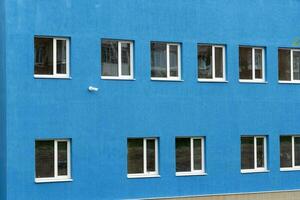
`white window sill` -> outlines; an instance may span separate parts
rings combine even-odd
[[[278,81],[278,83],[283,84],[300,84],[300,81]]]
[[[299,166],[298,168],[280,168],[281,173],[282,172],[293,171],[300,171],[300,170]]]
[[[252,84],[250,83],[257,84],[267,84],[268,82],[267,81],[259,80],[239,80],[240,83],[248,83]]]
[[[185,80],[178,79],[164,78],[151,78],[151,81],[163,81],[178,82],[182,82]]]
[[[227,83],[229,82],[225,80],[221,80],[207,79],[198,79],[198,82],[209,83]]]
[[[137,80],[131,77],[122,77],[108,76],[101,76],[101,79],[104,80],[119,80],[130,81],[134,81]]]
[[[37,79],[72,79],[72,77],[68,76],[62,76],[48,75],[34,75],[34,78]]]
[[[71,182],[74,180],[70,178],[35,178],[35,183],[47,183],[62,182]]]
[[[176,176],[206,176],[207,174],[208,173],[200,172],[176,172]]]
[[[252,169],[254,170],[250,169],[252,170],[241,170],[242,175],[243,174],[258,173],[267,173],[271,171],[269,170],[263,169],[259,170],[261,169]]]
[[[158,178],[161,176],[158,174],[128,174],[127,177],[128,178],[132,179],[135,178]]]

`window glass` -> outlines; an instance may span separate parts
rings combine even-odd
[[[263,50],[261,49],[255,49],[255,78],[258,79],[262,79],[263,77],[263,60],[262,58],[263,54]]]
[[[123,43],[122,41],[121,46],[121,55],[122,65],[121,69],[122,69],[121,71],[122,75],[130,76],[131,63],[130,60],[131,54],[130,56],[131,48],[130,49],[131,44],[129,43]]]
[[[288,136],[281,136],[280,139],[280,167],[284,168],[285,167],[292,167],[292,137]]]
[[[34,39],[35,47],[35,61],[34,72],[35,74],[46,75],[53,75],[53,39],[51,38],[36,38]]]
[[[176,45],[171,45],[169,46],[170,56],[170,76],[174,77],[178,77],[178,46]]]
[[[265,154],[264,149],[264,138],[257,138],[256,141],[257,145],[256,146],[257,162],[257,166],[258,168],[262,168],[265,167],[264,160],[265,160],[264,155]]]
[[[57,73],[60,74],[64,74],[68,73],[66,71],[67,58],[66,57],[66,40],[57,40],[57,59],[56,57],[57,61]]]
[[[167,59],[166,44],[162,43],[151,43],[151,77],[162,77],[166,78],[167,76]]]
[[[254,137],[242,137],[241,140],[241,169],[254,169]]]
[[[294,137],[294,149],[295,153],[294,151],[295,155],[295,166],[300,166],[300,137]]]
[[[239,73],[240,79],[251,79],[253,78],[252,73],[252,48],[244,47],[240,47],[239,63]]]
[[[128,142],[128,174],[143,173],[144,171],[143,152],[143,139],[129,139]]]
[[[68,143],[66,141],[62,141],[57,143],[58,147],[58,176],[67,176],[68,174]]]
[[[202,45],[198,45],[198,78],[201,79],[211,79],[212,77],[212,46]]]
[[[194,170],[202,170],[202,146],[201,139],[194,139],[193,143],[194,153],[193,151],[194,155]]]
[[[155,171],[155,141],[154,139],[151,139],[147,140],[147,170],[148,172],[152,172]]]
[[[279,67],[279,80],[286,81],[291,81],[291,69],[290,50],[286,49],[279,49],[278,55],[279,53],[279,59],[278,63]]]
[[[118,43],[117,41],[113,41],[105,40],[103,41],[102,42],[102,76],[118,76]]]
[[[43,178],[54,177],[54,141],[36,141],[35,146],[35,164],[36,174],[36,178]]]
[[[190,146],[191,148],[190,142],[190,138],[176,138],[176,172],[182,172],[191,171],[191,151]]]
[[[293,79],[296,80],[300,80],[300,51],[293,51]]]
[[[223,48],[219,47],[215,47],[215,77],[218,78],[223,78],[223,64],[224,66],[223,61]]]

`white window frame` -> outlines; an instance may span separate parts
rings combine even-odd
[[[241,169],[241,173],[247,173],[264,172],[268,172],[267,159],[267,137],[265,136],[243,136],[240,138],[250,137],[254,138],[254,169]],[[263,139],[264,143],[264,167],[257,167],[257,139]]]
[[[226,50],[224,45],[220,45],[202,44],[198,44],[198,47],[202,45],[212,46],[212,78],[198,78],[198,81],[201,82],[226,82],[226,52],[225,52]],[[222,48],[223,64],[223,77],[221,78],[216,77],[215,74],[215,48]]]
[[[290,70],[291,74],[290,76],[291,80],[290,81],[286,80],[279,80],[279,83],[295,83],[300,84],[300,80],[294,80],[294,73],[293,58],[294,52],[300,52],[300,49],[296,49],[284,48],[279,48],[280,51],[280,49],[285,50],[289,50],[290,52]],[[278,67],[280,67],[279,65]]]
[[[200,175],[206,175],[205,170],[205,144],[204,137],[177,137],[177,139],[190,139],[190,145],[191,153],[190,151],[191,165],[191,171],[181,172],[176,172],[176,176],[183,176]],[[202,158],[201,163],[202,169],[200,170],[195,170],[194,167],[194,140],[197,140],[195,139],[200,139],[201,141],[201,153]],[[176,148],[175,151],[176,153]]]
[[[34,78],[70,78],[70,42],[69,38],[55,37],[40,37],[36,36],[35,38],[44,39],[42,38],[52,39],[53,43],[53,75],[48,75],[50,74],[45,75],[41,74],[34,74]],[[66,41],[66,72],[65,74],[61,74],[57,73],[57,41],[59,40]]]
[[[127,177],[130,178],[140,178],[155,177],[159,177],[159,173],[158,152],[158,138],[128,138],[131,139],[142,139],[143,141],[143,165],[144,169],[142,170],[145,172],[141,173],[137,173],[129,174],[127,172]],[[147,140],[154,140],[155,142],[155,171],[147,171]],[[128,152],[128,149],[127,150]]]
[[[101,73],[101,79],[105,79],[120,80],[133,80],[134,78],[134,66],[133,57],[134,59],[133,52],[133,41],[117,40],[108,39],[103,41],[111,41],[118,42],[118,75],[116,76],[102,76],[102,70]],[[130,45],[130,75],[122,75],[122,44],[127,44],[129,43]],[[101,67],[103,67],[102,64],[101,62]],[[102,41],[101,43],[102,46]]]
[[[290,135],[282,135],[280,136],[287,137],[291,137],[292,139],[292,167],[280,167],[280,171],[289,171],[296,170],[300,170],[300,165],[298,166],[295,165],[295,138],[300,138],[300,136]]]
[[[252,49],[252,79],[240,79],[240,76],[239,78],[239,82],[247,82],[252,83],[250,82],[257,83],[262,83],[266,82],[265,77],[265,48],[263,47],[253,47],[245,46],[241,46],[239,47],[250,48]],[[262,78],[256,78],[255,75],[255,51],[257,50],[262,50]],[[240,64],[239,67],[240,69]]]
[[[70,140],[68,139],[60,139],[56,140],[54,139],[44,140],[40,139],[42,140],[35,140],[38,141],[54,141],[54,177],[36,178],[36,174],[35,177],[35,181],[36,183],[53,182],[59,182],[72,181],[71,174],[71,153]],[[67,173],[69,174],[65,175],[58,175],[58,142],[67,142]]]
[[[155,42],[151,42],[154,43],[161,43],[166,44],[167,62],[167,77],[152,77],[151,75],[151,80],[166,81],[181,81],[181,44],[179,43],[173,43]],[[178,75],[177,77],[173,76],[170,76],[170,46],[177,46],[178,56]],[[151,67],[152,69],[152,66]]]

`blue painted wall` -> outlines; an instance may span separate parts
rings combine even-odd
[[[6,144],[6,79],[5,81],[6,73],[6,66],[5,45],[6,41],[5,28],[6,23],[5,22],[5,1],[3,0],[1,1],[0,2],[0,198],[1,200],[5,200],[6,198]]]
[[[277,77],[277,55],[278,47],[290,47],[294,38],[300,35],[300,0],[214,0],[87,0],[58,0],[54,1],[38,0],[11,0],[6,2],[7,10],[7,78],[7,156],[8,164],[7,183],[9,200],[22,199],[43,200],[61,199],[70,200],[116,199],[150,197],[159,197],[227,193],[300,189],[300,172],[279,172],[279,136],[284,133],[300,133],[300,85],[278,84]],[[34,184],[34,141],[38,138],[72,138],[72,171],[73,183]],[[34,35],[67,36],[71,38],[71,80],[33,79]],[[100,80],[100,38],[127,39],[135,41],[135,81],[118,81]],[[127,179],[127,137],[146,137],[159,136],[159,162],[160,178],[136,179]],[[182,42],[182,52],[183,82],[166,82],[150,81],[150,41]],[[175,177],[175,136],[206,136],[206,164],[207,176]],[[197,42],[225,44],[227,48],[227,78],[230,83],[197,83]],[[240,174],[240,138],[241,134],[268,134],[269,155],[268,162],[270,173],[248,174]],[[257,45],[266,47],[266,74],[267,84],[242,84],[238,82],[238,45]],[[99,93],[90,93],[86,90],[90,84],[100,88]]]

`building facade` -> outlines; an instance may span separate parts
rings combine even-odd
[[[29,199],[36,200],[68,199],[73,200],[172,198],[220,195],[277,192],[287,193],[300,190],[300,111],[300,54],[298,42],[300,35],[300,0],[230,0],[185,0],[58,0],[54,1],[34,0],[1,0],[0,5],[0,103],[1,111],[0,130],[0,199],[15,200]]]

